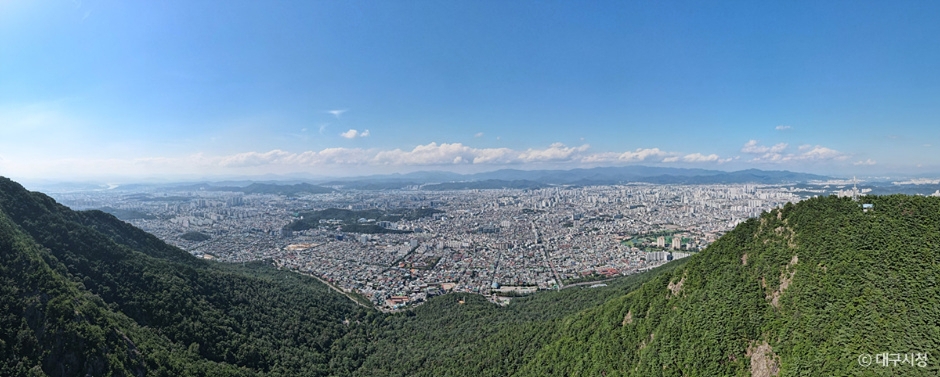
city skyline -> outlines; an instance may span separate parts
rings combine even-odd
[[[100,209],[200,258],[236,263],[270,259],[277,266],[316,276],[340,289],[359,293],[376,307],[391,310],[419,303],[445,291],[490,294],[499,289],[524,289],[521,293],[591,284],[578,279],[593,280],[637,273],[698,252],[736,225],[763,212],[819,194],[834,193],[845,197],[846,192],[814,187],[743,184],[667,185],[644,184],[459,191],[395,190],[357,191],[333,191],[292,195],[205,190],[192,186],[139,191],[92,190],[54,194],[54,199],[75,210]],[[490,296],[493,301],[506,304],[511,298]]]
[[[29,180],[220,178],[280,175],[349,176],[435,170],[469,173],[505,169],[568,169],[601,166],[639,165],[720,170],[786,170],[843,176],[936,174],[940,172],[938,94],[940,52],[936,48],[940,27],[933,19],[940,5],[928,2],[779,3],[773,4],[675,2],[671,3],[455,2],[322,2],[273,5],[253,2],[128,4],[101,1],[49,2],[11,1],[0,5],[0,168],[0,175]]]

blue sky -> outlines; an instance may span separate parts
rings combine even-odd
[[[332,2],[162,1],[158,2],[13,0],[0,3],[0,174],[16,179],[125,179],[246,176],[268,174],[353,175],[424,170],[471,172],[510,168],[567,168],[634,164],[732,170],[750,168],[790,170],[840,175],[933,174],[940,172],[940,56],[940,3],[932,1],[884,2],[849,1],[707,2],[418,1]]]

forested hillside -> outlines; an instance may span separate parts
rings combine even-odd
[[[885,375],[937,376],[940,369],[934,357],[940,354],[940,222],[940,198],[893,196],[863,198],[874,207],[865,213],[857,202],[833,197],[813,199],[766,213],[739,226],[681,268],[659,276],[637,290],[567,319],[556,341],[540,349],[518,374],[527,376],[616,375],[646,376],[723,375]],[[881,354],[929,354],[924,365],[859,365],[860,356]]]
[[[341,345],[365,343],[351,338],[370,339],[374,345],[362,366],[354,375],[361,376],[507,376],[515,373],[535,356],[538,350],[559,337],[565,318],[630,292],[656,276],[682,266],[684,261],[680,259],[656,270],[611,281],[607,287],[598,288],[578,287],[556,291],[551,291],[516,299],[506,307],[497,306],[478,295],[456,294],[438,297],[411,311],[378,318],[381,322],[369,327],[360,327],[358,332],[351,332]]]
[[[113,370],[116,375],[190,375],[238,373],[293,376],[302,375],[329,375],[331,342],[343,335],[365,311],[314,279],[274,269],[267,264],[229,265],[202,261],[101,211],[73,212],[44,195],[28,192],[14,182],[0,178],[0,208],[4,225],[1,230],[3,260],[4,300],[9,302],[2,313],[5,332],[0,339],[4,357],[2,368],[7,371],[40,370],[51,376],[104,375]]]
[[[83,284],[69,274],[68,269],[61,261],[19,229],[4,212],[0,211],[0,321],[0,376],[91,376],[120,375],[133,376],[153,375],[162,376],[189,375],[239,375],[243,372],[234,367],[205,360],[192,350],[174,344],[154,329],[142,327],[84,288]]]
[[[517,376],[920,375],[940,375],[936,358],[940,349],[940,199],[904,196],[866,197],[862,201],[874,205],[869,212],[850,199],[818,198],[787,206],[741,224],[698,255],[640,274],[615,280],[602,288],[579,287],[518,298],[504,308],[475,295],[450,293],[411,310],[390,315],[361,307],[312,278],[276,269],[263,262],[233,265],[201,260],[101,211],[74,212],[39,193],[30,193],[12,181],[0,178],[0,375],[71,376],[213,376]],[[924,365],[860,366],[859,355],[927,353]]]

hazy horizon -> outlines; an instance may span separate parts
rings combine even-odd
[[[919,176],[940,174],[940,118],[939,25],[934,19],[940,4],[931,2],[772,3],[476,2],[308,2],[281,4],[250,2],[204,3],[184,2],[137,3],[13,1],[0,4],[0,123],[0,175],[23,181],[134,181],[236,179],[293,176],[345,177],[433,170],[472,173],[505,169],[564,169],[636,165],[733,171],[753,168],[841,176]]]

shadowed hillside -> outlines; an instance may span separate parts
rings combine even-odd
[[[101,211],[74,212],[39,193],[30,193],[12,181],[0,178],[0,211],[3,215],[3,279],[8,281],[3,299],[11,302],[11,310],[4,310],[4,329],[20,329],[2,335],[0,347],[12,347],[2,354],[17,356],[4,360],[3,370],[19,371],[37,368],[52,376],[83,375],[103,375],[110,370],[119,375],[158,375],[201,374],[181,366],[205,363],[207,371],[240,371],[247,374],[286,375],[328,375],[331,343],[349,329],[343,322],[364,314],[355,304],[313,279],[296,274],[278,271],[266,264],[228,265],[203,261]],[[153,346],[137,348],[141,343]],[[61,328],[64,332],[49,332]]]

